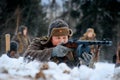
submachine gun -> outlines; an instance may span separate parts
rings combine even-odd
[[[79,63],[80,62],[80,59],[79,59],[80,57],[83,58],[83,55],[84,55],[83,53],[88,53],[88,54],[91,54],[91,50],[90,47],[91,45],[98,45],[98,46],[101,46],[101,45],[111,46],[112,45],[112,41],[102,40],[101,42],[100,40],[96,40],[95,42],[94,40],[76,40],[74,41],[74,40],[70,40],[70,41],[68,41],[67,43],[61,45],[65,46],[74,50],[76,50],[76,52],[78,52],[79,54],[76,54],[76,57],[75,58],[78,60],[76,62],[79,67],[81,63]],[[89,64],[89,61],[87,62],[87,61],[85,62],[86,65],[91,65]],[[73,54],[74,55],[74,54]],[[79,61],[79,62],[78,61]],[[78,62],[78,63],[77,62]]]
[[[112,45],[112,41],[108,41],[104,40],[103,41],[97,40],[96,41],[92,40],[79,40],[73,41],[75,40],[71,40],[66,43],[61,45],[68,47],[69,48],[76,48],[80,45],[86,46],[93,45],[106,45],[111,46]]]
[[[73,41],[75,40],[71,40],[66,43],[61,45],[65,46],[69,48],[76,49],[77,49],[79,45],[80,47],[81,45],[80,50],[81,55],[84,51],[85,52],[89,53],[90,51],[89,45],[96,45],[101,46],[102,45],[111,46],[112,45],[112,41],[102,40],[103,41],[99,40],[95,40],[97,41],[91,40],[77,40]]]

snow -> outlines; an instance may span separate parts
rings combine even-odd
[[[3,54],[0,58],[0,80],[17,80],[15,79],[20,80],[120,80],[120,68],[118,67],[119,68],[114,68],[115,65],[111,63],[99,62],[95,63],[95,69],[90,68],[84,65],[82,65],[79,67],[69,68],[66,64],[62,63],[58,65],[55,63],[54,62],[42,63],[38,61],[34,61],[29,63],[25,63],[23,59],[23,57],[21,57],[18,59],[10,58],[5,54]],[[36,76],[37,74],[37,78]],[[38,74],[39,73],[41,74]]]
[[[41,4],[43,5],[47,5],[51,3],[52,0],[51,1],[49,0],[41,0]],[[56,3],[60,5],[61,7],[63,5],[63,1],[61,0],[56,0]]]

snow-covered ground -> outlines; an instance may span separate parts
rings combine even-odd
[[[26,63],[24,62],[22,57],[18,58],[20,59],[15,59],[7,57],[7,54],[6,56],[5,54],[0,57],[0,80],[120,80],[120,78],[118,79],[114,79],[112,78],[120,77],[120,68],[114,69],[114,64],[99,62],[95,64],[95,67],[97,68],[93,69],[89,68],[83,65],[79,67],[74,67],[73,69],[69,68],[66,64],[62,63],[58,65],[57,64],[53,62],[43,63],[37,61],[29,62],[31,63]],[[113,75],[116,74],[116,76]]]

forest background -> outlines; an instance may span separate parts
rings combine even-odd
[[[101,51],[100,58],[101,61],[107,61],[112,62],[112,57],[116,52],[117,43],[120,41],[120,0],[0,0],[0,54],[6,53],[5,52],[5,34],[9,34],[12,36],[11,37],[16,33],[19,26],[21,25],[25,25],[28,27],[30,36],[34,37],[38,37],[47,35],[47,30],[50,22],[54,20],[55,19],[59,18],[64,20],[69,24],[72,29],[74,33],[72,38],[74,39],[78,39],[79,37],[83,35],[83,34],[87,29],[88,28],[94,28],[97,35],[96,38],[99,40],[109,40],[113,41],[113,42],[112,46],[103,46]]]

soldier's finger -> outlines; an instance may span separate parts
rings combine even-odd
[[[25,53],[25,57],[24,55],[25,59],[28,55],[29,56],[30,53]]]
[[[87,61],[87,57],[85,53],[83,53],[82,56],[84,59],[84,61]]]

